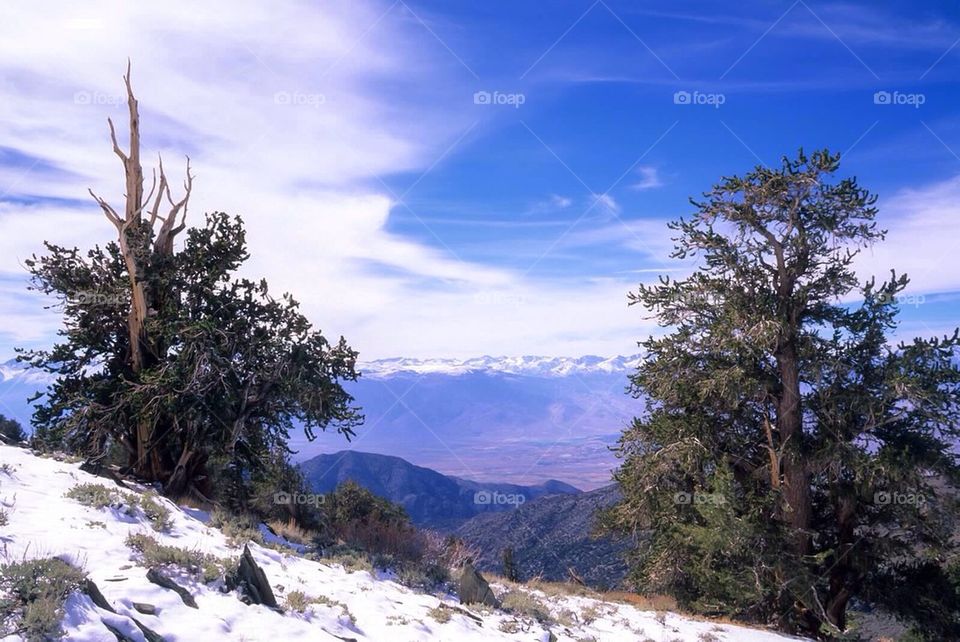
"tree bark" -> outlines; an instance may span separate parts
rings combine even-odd
[[[850,489],[843,488],[838,490],[834,511],[838,526],[838,540],[836,552],[836,558],[830,571],[828,597],[827,595],[826,613],[831,623],[841,631],[846,630],[846,608],[852,593],[849,584],[851,573],[853,569],[852,550],[855,544],[855,525],[856,499]]]
[[[803,435],[799,366],[794,339],[789,337],[778,350],[777,361],[781,382],[781,392],[778,400],[777,427],[784,445],[783,477],[784,517],[794,532],[795,552],[800,555],[809,555],[811,541],[809,532],[811,516],[810,477],[807,464],[804,460],[802,445]]]

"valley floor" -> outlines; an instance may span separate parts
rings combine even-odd
[[[0,507],[10,519],[0,530],[0,565],[42,557],[58,557],[82,569],[99,588],[116,613],[97,607],[85,593],[75,593],[65,602],[64,639],[93,642],[117,640],[107,625],[136,641],[146,640],[131,618],[135,618],[168,641],[220,640],[277,642],[283,640],[451,641],[495,640],[579,642],[656,641],[774,642],[794,639],[771,632],[695,620],[677,614],[642,611],[633,606],[577,596],[549,596],[533,589],[521,588],[549,608],[551,625],[500,610],[461,606],[454,595],[418,593],[392,580],[389,573],[349,572],[340,565],[309,560],[281,544],[276,548],[248,544],[255,561],[262,567],[280,603],[298,592],[309,599],[303,614],[289,608],[282,612],[241,602],[236,592],[223,592],[222,581],[207,583],[184,571],[163,570],[194,596],[198,609],[187,606],[176,593],[149,582],[139,556],[125,544],[130,533],[148,535],[163,544],[214,555],[219,558],[239,558],[243,547],[204,523],[205,514],[159,499],[171,510],[171,526],[166,532],[156,532],[143,516],[109,507],[100,509],[85,506],[63,495],[80,483],[113,484],[81,471],[77,464],[38,457],[20,448],[0,446]],[[133,602],[155,605],[157,613],[148,616],[134,610]],[[493,583],[494,592],[503,593],[508,587]],[[20,639],[9,635],[4,642]]]

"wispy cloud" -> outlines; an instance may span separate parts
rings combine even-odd
[[[633,189],[640,191],[658,188],[663,185],[658,169],[654,166],[640,166],[637,168],[638,180],[629,186]]]
[[[553,213],[567,209],[573,204],[573,200],[568,197],[555,194],[551,194],[546,198],[538,201],[531,205],[526,212],[528,215],[536,215],[540,214]]]
[[[0,34],[0,192],[0,274],[2,289],[0,345],[50,342],[58,320],[25,292],[24,258],[42,250],[42,240],[83,247],[112,240],[114,232],[93,203],[81,200],[89,186],[113,201],[122,199],[122,171],[109,146],[105,117],[112,116],[124,136],[125,122],[121,75],[128,56],[133,62],[133,83],[140,99],[147,166],[161,151],[171,177],[189,153],[197,176],[189,221],[196,225],[204,211],[222,210],[245,217],[251,252],[247,273],[266,276],[275,290],[294,292],[306,312],[327,334],[347,336],[366,358],[399,354],[417,356],[520,352],[565,353],[629,350],[636,319],[625,311],[626,282],[543,283],[495,264],[465,260],[425,217],[403,204],[381,179],[406,173],[415,177],[441,167],[471,142],[459,139],[477,116],[469,97],[476,84],[436,36],[396,5],[382,2],[252,2],[219,2],[185,11],[168,4],[138,3],[119,11],[108,1],[77,5],[63,0],[42,13],[20,5],[5,8]],[[424,227],[419,240],[390,231],[387,224],[393,212],[402,212]],[[557,213],[572,207],[573,199],[552,193],[543,206]],[[602,322],[575,313],[582,300],[595,307]]]
[[[621,207],[614,197],[606,193],[601,194],[594,194],[591,196],[592,200],[591,208],[593,213],[600,217],[610,218],[621,212]]]

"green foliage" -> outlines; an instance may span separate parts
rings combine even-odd
[[[442,608],[440,606],[432,608],[428,611],[428,615],[437,622],[441,624],[449,622],[452,618],[452,615],[449,609]]]
[[[228,539],[235,545],[241,545],[251,541],[262,545],[264,542],[262,534],[259,528],[259,519],[249,514],[234,514],[222,509],[216,509],[211,513],[208,525],[221,530]]]
[[[398,582],[410,587],[425,590],[434,590],[450,582],[450,569],[460,565],[467,558],[475,554],[458,538],[416,529],[403,509],[348,480],[334,491],[323,496],[319,511],[321,527],[316,541],[325,560],[342,564],[348,571],[357,570],[389,569],[394,571]]]
[[[151,494],[147,493],[134,497],[138,502],[140,508],[151,524],[152,528],[156,531],[163,532],[169,531],[173,524],[170,510],[155,497]]]
[[[677,259],[697,258],[701,268],[682,280],[663,278],[630,294],[630,302],[646,308],[668,332],[642,342],[646,356],[631,379],[632,394],[646,398],[646,412],[623,433],[617,449],[622,463],[616,474],[624,499],[602,516],[602,527],[624,533],[647,532],[646,541],[631,553],[632,574],[638,588],[674,595],[682,607],[703,613],[744,618],[818,635],[838,635],[845,627],[845,610],[851,598],[886,607],[924,621],[924,626],[948,638],[959,633],[949,614],[953,598],[919,568],[941,568],[957,513],[947,490],[960,476],[954,441],[960,433],[955,411],[960,401],[960,371],[955,360],[960,335],[891,346],[889,338],[908,279],[894,274],[888,282],[859,282],[852,266],[859,250],[884,237],[875,222],[875,198],[852,179],[834,179],[840,159],[823,151],[808,157],[801,152],[795,160],[725,179],[706,194],[692,218],[675,222]],[[926,607],[898,610],[889,588],[898,584]],[[860,304],[839,304],[859,295]]]
[[[355,623],[355,617],[350,611],[347,605],[342,602],[332,599],[322,595],[314,597],[306,594],[298,590],[293,590],[288,593],[285,600],[285,605],[287,609],[300,613],[304,613],[313,605],[320,605],[339,609],[346,618]]]
[[[58,558],[46,558],[0,565],[0,637],[19,635],[30,642],[61,638],[64,634],[60,625],[64,615],[63,603],[71,593],[78,589],[85,576],[83,572]]]
[[[13,419],[6,417],[0,413],[0,443],[9,443],[11,444],[20,443],[26,440],[27,436],[19,422]]]
[[[524,617],[531,618],[542,623],[549,623],[552,619],[549,608],[538,598],[534,595],[526,591],[518,589],[511,589],[500,597],[500,602],[503,609],[511,613]]]
[[[164,483],[167,492],[177,495],[192,491],[210,493],[208,463],[238,470],[240,479],[266,466],[271,457],[285,456],[290,431],[299,423],[311,440],[318,430],[333,428],[349,437],[361,418],[341,382],[355,379],[356,354],[342,339],[334,345],[312,327],[291,295],[272,296],[265,281],[254,281],[233,276],[248,257],[242,220],[213,212],[201,227],[189,228],[181,248],[171,254],[151,255],[153,231],[147,224],[128,240],[143,247],[142,279],[155,306],[145,326],[148,361],[141,370],[131,370],[127,320],[130,307],[129,280],[117,242],[85,252],[47,243],[47,255],[26,260],[35,290],[54,297],[66,323],[61,342],[49,350],[20,351],[19,359],[59,377],[33,415],[38,443],[95,456],[116,453],[142,478]],[[143,432],[154,436],[144,445]]]
[[[403,559],[417,559],[422,552],[422,541],[403,508],[377,496],[353,482],[349,481],[342,484],[334,491],[326,495],[322,504],[323,523],[319,543],[324,546],[339,541],[372,554],[388,554]]]
[[[202,578],[203,582],[211,582],[224,576],[226,572],[237,566],[236,562],[199,551],[161,544],[156,539],[145,534],[137,533],[131,533],[125,541],[126,545],[138,553],[143,564],[149,567],[175,566]]]
[[[96,508],[104,508],[110,506],[122,506],[123,502],[123,494],[119,491],[97,483],[83,483],[72,487],[65,493],[65,497],[72,499],[85,506]]]
[[[147,520],[153,529],[159,532],[166,532],[173,526],[171,511],[153,494],[149,492],[138,494],[125,492],[96,483],[82,483],[71,488],[65,493],[65,497],[72,499],[83,505],[99,509],[108,507],[120,510],[129,515],[136,516],[138,510]]]
[[[322,559],[328,563],[342,565],[347,572],[363,571],[374,572],[375,566],[370,555],[363,551],[344,545],[336,545],[322,549]]]

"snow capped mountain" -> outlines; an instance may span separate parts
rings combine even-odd
[[[486,482],[506,482],[529,486],[555,478],[587,490],[608,484],[617,460],[609,449],[630,419],[641,411],[644,403],[625,394],[629,377],[641,357],[635,356],[600,357],[486,356],[464,359],[429,359],[395,358],[360,363],[361,379],[346,385],[366,417],[351,445],[337,435],[328,435],[311,442],[294,432],[292,445],[298,461],[348,448],[402,457],[446,474]],[[0,413],[29,427],[34,409],[26,400],[48,388],[55,377],[11,360],[0,364]]]
[[[498,357],[484,356],[465,359],[433,359],[389,358],[362,363],[360,368],[365,376],[376,378],[388,377],[400,373],[460,375],[477,372],[486,372],[547,377],[561,377],[570,375],[627,372],[635,368],[640,359],[640,355],[628,356],[604,357],[588,355],[579,358],[534,356]]]
[[[457,375],[475,372],[491,372],[522,375],[563,377],[578,374],[606,374],[632,371],[640,361],[640,355],[607,357],[588,355],[579,357],[513,356],[483,356],[464,359],[443,358],[431,359],[422,359],[398,357],[361,362],[359,368],[363,375],[372,378],[384,378],[400,373]],[[13,359],[0,364],[0,382],[16,379],[23,383],[47,385],[55,380],[54,376],[38,370],[32,370]]]
[[[15,358],[0,364],[0,383],[9,381],[16,380],[24,384],[34,384],[44,387],[54,382],[56,377],[43,371],[27,368],[25,364],[17,362]]]

